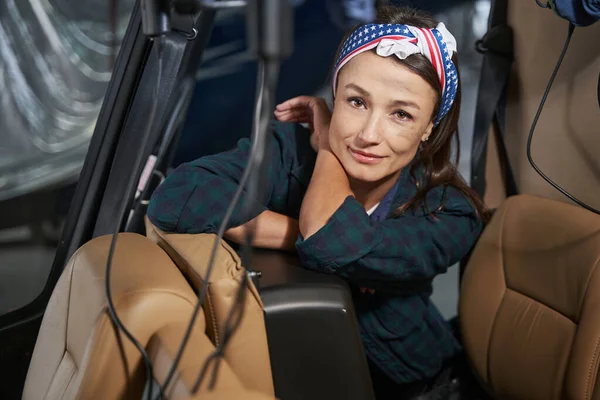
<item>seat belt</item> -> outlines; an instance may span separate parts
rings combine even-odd
[[[513,33],[507,22],[508,0],[494,0],[490,14],[488,26],[488,31],[483,38],[476,43],[476,48],[484,57],[478,92],[473,135],[471,159],[471,186],[482,198],[486,190],[486,168],[488,137],[491,125],[494,125],[499,136],[497,140],[500,161],[503,167],[506,192],[507,197],[516,194],[518,190],[505,145],[504,138],[504,125],[500,116],[504,110],[505,93],[509,79],[514,56],[513,49]]]
[[[495,128],[498,154],[504,175],[505,193],[507,197],[518,193],[517,186],[507,153],[504,138],[504,125],[502,116],[504,109],[505,92],[509,81],[514,56],[512,28],[507,25],[508,0],[493,0],[488,23],[488,31],[483,38],[476,42],[476,50],[484,55],[477,97],[471,157],[471,187],[483,198],[486,191],[486,169],[488,138],[492,123]],[[470,255],[469,253],[459,264],[459,287]]]

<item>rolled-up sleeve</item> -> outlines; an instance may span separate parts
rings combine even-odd
[[[348,197],[320,230],[305,240],[299,236],[296,246],[302,262],[307,268],[322,272],[338,275],[359,285],[376,287],[416,281],[429,281],[438,274],[445,272],[449,266],[460,260],[470,251],[481,231],[482,225],[470,203],[456,191],[450,190],[451,194],[447,198],[443,208],[432,215],[408,215],[381,221],[372,221],[362,205],[354,197]]]

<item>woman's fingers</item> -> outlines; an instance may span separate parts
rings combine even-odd
[[[312,117],[311,113],[307,112],[303,112],[300,110],[298,111],[275,112],[275,115],[278,120],[282,122],[308,122],[312,121]]]
[[[320,147],[321,141],[328,141],[328,133],[331,116],[331,112],[325,100],[321,98],[312,96],[299,96],[288,100],[276,106],[274,114],[279,121],[284,122],[291,122],[308,123],[310,132],[314,134],[311,138],[311,144],[316,151]]]
[[[296,108],[292,109],[286,110],[285,111],[281,111],[275,110],[275,115],[283,116],[287,116],[289,115],[297,117],[306,116],[311,116],[312,112],[308,109]]]
[[[367,292],[371,294],[374,294],[375,292],[375,290],[373,289],[361,287],[360,289],[361,293],[366,294]]]
[[[300,96],[287,100],[280,104],[276,106],[276,110],[280,111],[284,111],[290,109],[300,107],[310,107],[312,101],[314,102],[315,97],[309,96]]]

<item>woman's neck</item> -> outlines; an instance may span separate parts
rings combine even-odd
[[[370,209],[381,201],[386,194],[393,186],[400,174],[400,170],[399,172],[375,182],[369,182],[359,181],[351,178],[349,179],[350,187],[356,199],[363,205],[366,210]]]

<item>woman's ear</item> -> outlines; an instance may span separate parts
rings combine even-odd
[[[425,133],[422,135],[421,140],[423,142],[427,141],[429,139],[429,135],[430,136],[434,126],[434,122],[432,120],[427,127]]]

